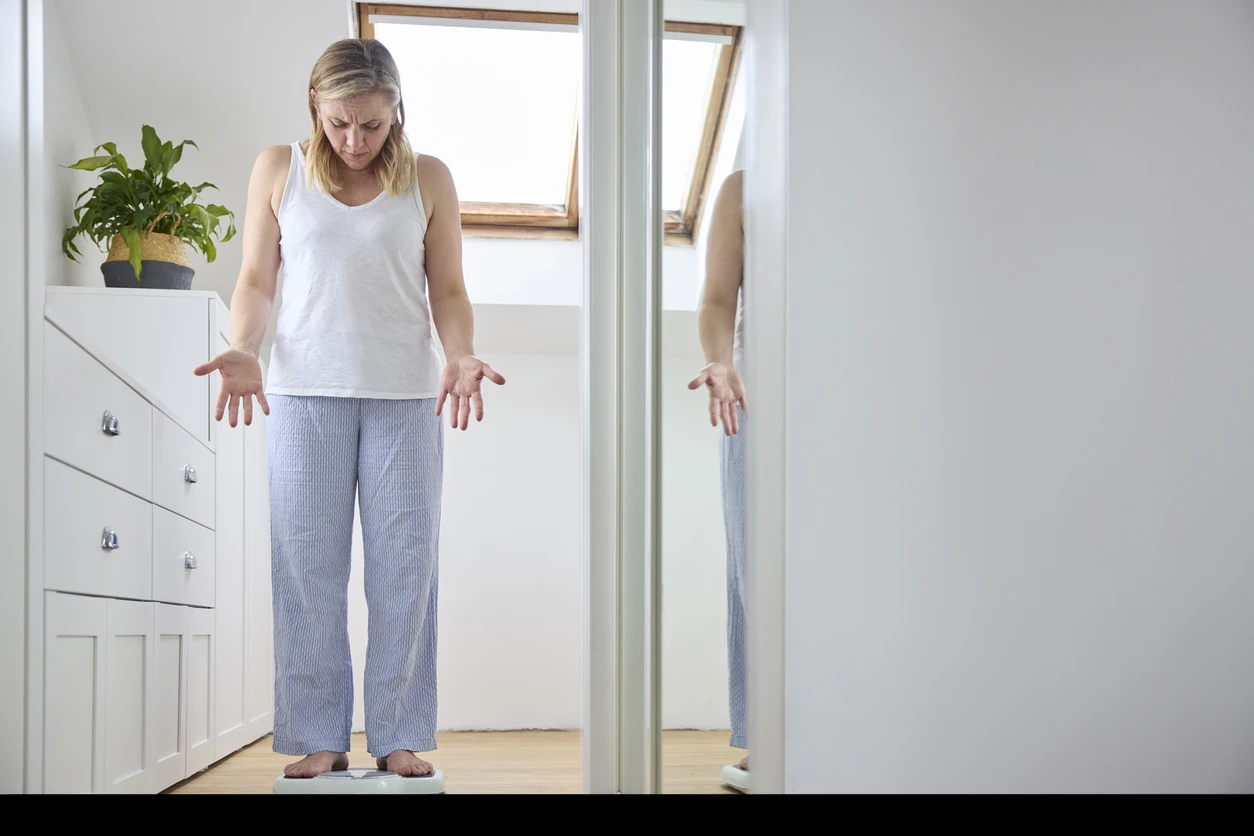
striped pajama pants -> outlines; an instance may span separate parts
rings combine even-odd
[[[360,506],[364,551],[364,585],[368,608],[368,643],[364,679],[364,702],[368,751],[379,758],[398,750],[425,752],[435,750],[438,558],[443,462],[443,424],[434,414],[435,399],[389,400],[271,395],[267,436],[270,486],[275,667],[274,752],[288,755],[349,751],[354,698],[347,615],[355,502]]]
[[[722,435],[720,460],[723,504],[727,551],[727,625],[730,717],[731,723],[730,747],[748,749],[747,718],[746,641],[745,615],[746,611],[746,478],[747,422],[743,411],[737,406],[739,417],[739,433],[731,436]]]

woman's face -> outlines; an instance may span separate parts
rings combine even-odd
[[[342,162],[351,169],[360,171],[368,168],[383,146],[394,120],[395,113],[385,94],[377,93],[355,98],[320,102],[315,96],[315,103],[325,134]]]

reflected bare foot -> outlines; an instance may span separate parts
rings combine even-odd
[[[404,750],[395,750],[385,758],[378,758],[376,762],[379,769],[389,771],[405,777],[419,777],[431,775],[435,769],[431,764],[419,758],[412,752]]]
[[[749,767],[749,760],[748,755],[739,762],[739,767],[743,770],[748,771]]]
[[[287,765],[284,770],[285,776],[292,778],[311,778],[327,772],[347,769],[349,764],[348,758],[346,753],[322,751],[307,756],[297,762]]]

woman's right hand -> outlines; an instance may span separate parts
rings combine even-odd
[[[703,385],[707,387],[710,396],[709,409],[711,425],[717,427],[721,418],[726,436],[736,435],[739,430],[739,415],[736,407],[738,403],[747,418],[747,410],[744,385],[736,369],[730,365],[716,362],[708,365],[688,385],[689,390],[695,390]]]
[[[264,388],[259,360],[254,354],[238,349],[230,349],[215,357],[210,361],[197,367],[193,372],[200,377],[218,371],[221,377],[221,386],[216,408],[216,420],[221,421],[229,405],[229,422],[231,427],[236,427],[240,404],[243,404],[244,422],[246,426],[251,424],[253,407],[252,398],[256,397],[265,415],[269,415],[269,407],[264,395]]]

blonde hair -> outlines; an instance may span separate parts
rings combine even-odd
[[[416,183],[416,168],[413,150],[404,134],[405,113],[397,66],[389,51],[378,40],[349,38],[338,41],[326,49],[314,65],[307,90],[316,91],[319,101],[335,101],[378,93],[385,94],[391,107],[396,108],[400,118],[393,122],[383,146],[374,161],[374,170],[382,187],[392,196],[411,193]],[[309,101],[312,130],[306,155],[307,183],[331,194],[341,188],[338,172],[338,157],[325,133],[311,91]]]

